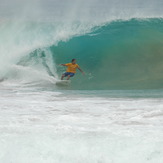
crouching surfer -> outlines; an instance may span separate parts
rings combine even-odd
[[[63,80],[65,76],[66,78],[67,76],[67,80],[69,80],[71,76],[72,78],[75,74],[76,72],[76,68],[77,70],[78,68],[83,75],[85,74],[76,62],[76,59],[72,59],[71,63],[63,64],[60,65],[68,67],[67,68],[66,72],[63,74],[62,73],[61,80]]]

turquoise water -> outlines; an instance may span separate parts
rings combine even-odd
[[[78,72],[74,78],[72,78],[72,85],[71,89],[133,89],[161,89],[162,87],[163,79],[162,74],[163,70],[163,66],[162,62],[163,58],[163,28],[162,30],[163,20],[161,19],[132,19],[127,21],[118,20],[113,22],[91,28],[90,32],[88,32],[79,36],[75,36],[66,41],[57,42],[59,44],[37,49],[21,60],[20,64],[38,64],[39,60],[43,60],[39,64],[42,64],[44,68],[50,76],[54,76],[53,71],[48,65],[47,59],[48,57],[46,53],[45,49],[51,52],[52,58],[51,62],[57,71],[58,76],[61,76],[65,69],[58,66],[61,63],[65,63],[70,62],[71,58],[76,58],[78,62],[82,69],[87,73],[84,77]]]

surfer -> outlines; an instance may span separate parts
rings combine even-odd
[[[63,80],[65,76],[66,78],[67,76],[67,80],[69,80],[71,76],[72,77],[75,75],[76,71],[76,69],[79,69],[82,74],[84,75],[84,73],[81,69],[77,63],[76,65],[76,59],[72,59],[71,63],[63,64],[60,65],[64,66],[68,67],[67,68],[66,72],[61,76],[61,80]]]

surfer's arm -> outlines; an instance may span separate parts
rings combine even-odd
[[[68,66],[65,64],[59,64],[63,66]]]
[[[83,70],[82,69],[78,67],[79,71],[84,75],[85,74]]]

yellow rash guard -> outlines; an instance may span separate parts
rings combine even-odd
[[[64,64],[68,67],[67,68],[66,72],[76,73],[76,69],[80,67],[79,66],[78,64],[66,63],[68,64]]]

